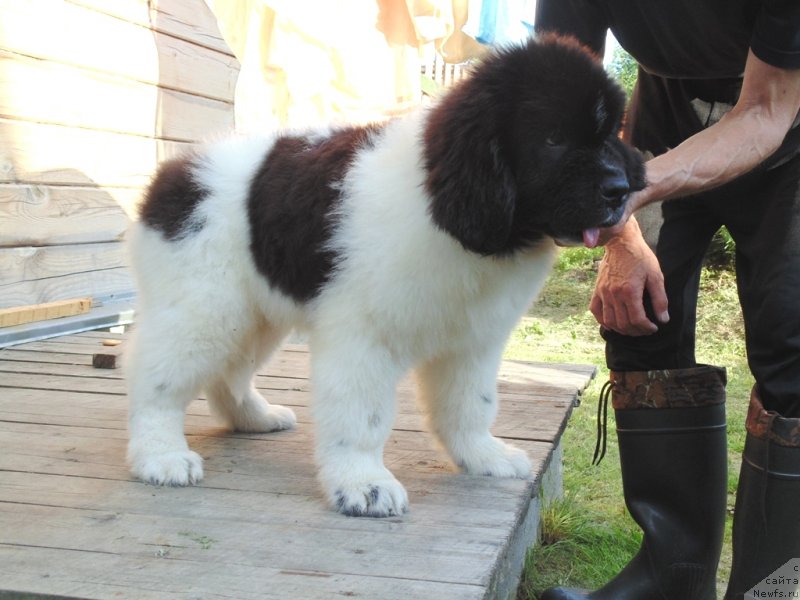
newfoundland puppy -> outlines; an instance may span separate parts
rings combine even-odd
[[[313,408],[319,477],[329,504],[345,515],[380,517],[405,513],[409,502],[404,487],[383,464],[382,451],[393,424],[396,384],[409,369],[416,369],[419,399],[429,418],[429,426],[457,466],[468,474],[526,478],[531,466],[525,453],[489,434],[497,409],[496,378],[506,338],[544,283],[558,244],[597,245],[599,228],[615,224],[623,213],[627,195],[645,185],[640,157],[618,139],[624,103],[623,92],[575,40],[543,37],[493,54],[433,106],[388,123],[229,139],[164,164],[156,175],[129,236],[131,259],[139,290],[137,322],[127,363],[130,405],[128,458],[134,475],[152,484],[187,485],[202,479],[202,458],[189,448],[183,434],[185,406],[203,389],[213,412],[237,431],[266,432],[290,428],[297,422],[291,409],[267,402],[252,384],[253,374],[293,328],[307,332],[312,356]]]

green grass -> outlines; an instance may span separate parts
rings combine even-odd
[[[596,264],[603,250],[568,249],[563,251],[539,300],[512,335],[506,353],[507,358],[529,360],[595,364],[599,374],[584,393],[581,406],[575,410],[563,439],[565,497],[544,509],[542,523],[542,541],[528,556],[518,596],[518,600],[535,600],[539,591],[554,585],[568,585],[593,589],[599,587],[618,573],[638,549],[642,534],[626,512],[623,500],[617,450],[612,432],[606,457],[598,468],[591,465],[596,433],[596,409],[600,388],[608,377],[604,359],[604,347],[595,321],[588,308],[596,276]],[[729,508],[732,508],[745,434],[744,421],[752,381],[745,358],[743,329],[733,273],[724,269],[703,271],[698,312],[697,361],[728,367],[729,471]],[[730,564],[730,509],[726,539],[718,577],[720,589],[724,591]],[[614,432],[613,411],[609,412],[609,429]]]

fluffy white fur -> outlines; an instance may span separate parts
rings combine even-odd
[[[173,242],[141,224],[134,224],[129,237],[140,296],[134,340],[128,354],[130,444],[128,455],[133,474],[155,484],[187,485],[203,477],[202,458],[188,447],[183,431],[185,407],[203,389],[214,412],[235,430],[266,432],[295,426],[292,410],[266,401],[253,387],[252,375],[293,328],[308,332],[312,359],[313,407],[320,481],[329,502],[345,514],[381,516],[404,513],[409,505],[405,489],[383,464],[382,453],[394,419],[396,383],[410,369],[416,369],[421,403],[427,410],[430,427],[457,466],[467,473],[508,477],[528,477],[531,463],[523,452],[488,433],[497,411],[496,376],[506,337],[539,290],[552,263],[555,247],[550,239],[505,257],[485,257],[465,250],[457,240],[433,225],[425,192],[420,140],[423,116],[392,122],[373,147],[360,150],[341,184],[343,195],[340,220],[331,245],[341,255],[332,278],[312,301],[301,305],[277,290],[257,271],[249,247],[247,196],[251,178],[272,145],[271,139],[234,139],[206,147],[194,176],[211,192],[198,207],[205,224],[195,233]]]

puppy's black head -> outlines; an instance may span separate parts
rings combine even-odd
[[[621,218],[628,193],[644,188],[644,171],[640,156],[618,139],[624,108],[624,93],[589,52],[569,37],[543,36],[522,46],[499,52],[484,61],[466,81],[449,93],[430,113],[424,135],[427,190],[431,197],[431,214],[437,225],[458,239],[466,249],[483,254],[504,254],[534,244],[546,235],[564,243],[596,244],[598,228],[614,225]]]

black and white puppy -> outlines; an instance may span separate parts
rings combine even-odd
[[[383,463],[382,451],[392,426],[397,381],[413,367],[431,428],[456,465],[466,473],[507,477],[527,477],[531,466],[525,453],[488,433],[497,411],[496,377],[506,338],[543,285],[559,242],[597,244],[598,228],[618,222],[628,193],[644,187],[642,160],[618,139],[625,96],[597,62],[574,41],[546,37],[493,55],[433,107],[381,125],[230,139],[161,166],[128,239],[140,300],[133,345],[128,351],[130,463],[134,475],[153,484],[187,485],[203,478],[201,457],[189,449],[183,433],[185,407],[203,389],[213,411],[236,431],[265,432],[293,427],[296,418],[290,408],[268,403],[252,385],[253,373],[293,328],[307,331],[312,355],[313,408],[319,476],[329,503],[345,515],[388,516],[407,511],[407,492]]]

